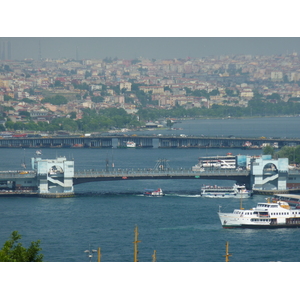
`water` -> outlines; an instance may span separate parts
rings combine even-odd
[[[257,230],[253,229],[223,229],[217,215],[220,205],[222,211],[230,211],[240,206],[239,199],[209,199],[199,197],[200,184],[216,184],[207,180],[170,180],[150,180],[88,183],[75,186],[76,197],[61,199],[27,198],[0,198],[0,247],[8,239],[12,231],[16,230],[23,236],[21,241],[26,248],[31,241],[40,239],[45,262],[82,262],[89,261],[84,250],[101,248],[102,262],[133,262],[133,252],[134,229],[137,224],[139,231],[139,262],[150,262],[155,249],[158,262],[224,262],[225,242],[229,241],[230,262],[263,262],[272,261],[299,262],[298,248],[300,243],[300,229],[290,229]],[[43,158],[52,158],[63,155],[68,158],[74,157],[76,170],[105,168],[106,159],[114,163],[116,168],[153,168],[158,159],[167,158],[171,167],[190,167],[196,163],[199,156],[208,155],[222,155],[227,153],[229,149],[152,149],[43,149]],[[200,128],[204,135],[237,135],[250,134],[249,128],[261,128],[261,132],[255,132],[254,136],[287,136],[298,137],[297,125],[300,118],[268,118],[270,119],[186,121],[178,125],[184,129],[180,133],[199,135]],[[20,169],[20,163],[25,159],[27,166],[34,153],[35,149],[0,149],[1,159],[0,170]],[[162,187],[167,196],[158,198],[142,197],[144,188],[157,188]],[[244,208],[251,208],[259,201],[264,200],[264,196],[256,195],[251,199],[244,200],[243,204]],[[250,150],[230,149],[233,154],[261,154],[261,150]],[[223,185],[234,184],[230,181],[217,181]],[[96,252],[92,261],[97,261]]]

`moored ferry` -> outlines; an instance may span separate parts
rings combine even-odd
[[[246,189],[245,185],[240,185],[234,184],[233,187],[212,186],[205,185],[201,187],[201,197],[218,198],[248,198],[252,196],[252,191]]]
[[[287,202],[281,201],[275,202],[258,203],[257,206],[249,210],[245,210],[242,208],[236,209],[231,213],[224,213],[220,211],[218,213],[223,228],[279,228],[300,227],[300,209],[291,209]]]

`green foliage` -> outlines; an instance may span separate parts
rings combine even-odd
[[[268,144],[265,148],[264,146],[263,153],[265,155],[272,155],[273,158],[275,151],[273,147],[269,145]]]
[[[70,118],[72,119],[76,119],[77,116],[76,111],[75,113],[74,111],[70,113]]]
[[[104,101],[104,98],[101,96],[92,96],[91,99],[94,103],[99,103]]]
[[[19,115],[22,116],[26,116],[24,117],[30,118],[30,113],[27,111],[19,111]]]
[[[267,96],[266,99],[281,100],[281,98],[279,94],[277,93],[272,93],[272,94]]]
[[[11,96],[4,94],[4,101],[14,100],[15,99],[11,97]]]
[[[40,240],[39,240],[35,242],[33,241],[28,248],[23,247],[21,242],[20,244],[19,240],[21,239],[21,235],[17,231],[13,231],[9,240],[5,242],[1,250],[0,251],[0,261],[3,262],[42,262],[43,260],[43,254],[39,254],[39,251],[41,251],[40,244]]]
[[[205,90],[197,90],[197,89],[191,92],[192,97],[193,96],[198,97],[204,97],[208,99],[210,99],[210,94]]]
[[[86,83],[85,82],[81,84],[78,84],[74,82],[72,82],[73,85],[75,89],[84,90],[90,91],[89,90],[89,85]]]
[[[300,146],[293,147],[287,146],[285,146],[281,148],[276,154],[279,158],[287,158],[289,159],[289,163],[294,163],[299,164],[300,162]]]
[[[36,103],[36,101],[26,98],[23,98],[22,101],[23,102],[31,104]]]
[[[170,130],[173,125],[173,122],[169,119],[168,118],[166,126],[169,127]]]
[[[42,100],[41,103],[49,103],[53,105],[61,105],[66,104],[68,103],[67,99],[63,96],[61,95],[57,95],[53,97],[47,97]]]
[[[141,125],[137,120],[137,116],[127,114],[125,110],[121,108],[109,108],[107,109],[103,109],[98,112],[94,110],[89,109],[85,109],[83,115],[82,119],[76,121],[78,128],[78,130],[86,132],[106,130],[112,128],[137,127]]]
[[[56,87],[62,87],[63,85],[61,81],[59,80],[55,80],[54,85]]]

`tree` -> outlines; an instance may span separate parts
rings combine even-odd
[[[174,123],[169,119],[168,119],[166,124],[167,128],[168,126],[170,130],[171,128],[172,127]]]
[[[56,95],[55,97],[47,97],[42,100],[41,99],[41,103],[49,103],[53,105],[60,105],[67,104],[68,102],[68,101],[64,96],[60,95]]]
[[[271,155],[273,157],[275,152],[273,147],[269,145],[268,144],[265,148],[264,146],[263,153],[265,155]]]
[[[40,240],[39,240],[35,242],[31,242],[30,247],[26,249],[19,241],[21,239],[21,235],[17,231],[13,231],[9,240],[5,242],[1,250],[0,251],[0,261],[3,262],[42,262],[43,260],[43,254],[39,254],[38,252],[42,250],[39,245],[40,244]]]
[[[74,111],[70,113],[70,118],[72,119],[76,119],[77,116],[76,111],[75,113]]]

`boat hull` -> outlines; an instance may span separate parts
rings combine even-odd
[[[267,225],[256,225],[244,224],[242,225],[222,225],[223,228],[228,229],[244,228],[249,229],[267,229],[284,228],[300,228],[300,224],[285,224]]]
[[[213,198],[235,198],[242,199],[240,198],[244,199],[252,197],[251,196],[251,194],[222,194],[206,193],[202,193],[201,195],[202,197]]]
[[[223,228],[238,228],[261,229],[285,228],[300,228],[300,217],[290,216],[286,218],[284,217],[277,218],[275,217],[268,217],[267,215],[259,217],[253,215],[250,217],[245,217],[241,211],[241,215],[235,214],[231,214],[223,213],[219,212],[218,214],[221,224]]]

